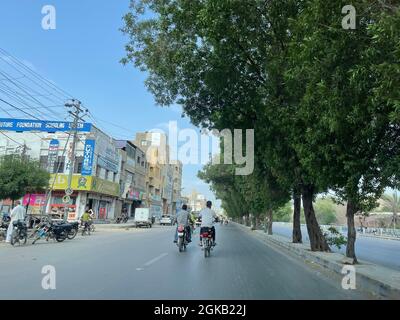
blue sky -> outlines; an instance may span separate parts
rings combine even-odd
[[[122,17],[128,10],[129,0],[108,1],[90,0],[49,0],[45,1],[27,0],[0,0],[0,47],[23,61],[37,72],[52,81],[84,103],[99,121],[100,125],[116,138],[133,138],[134,132],[162,128],[170,121],[178,121],[179,128],[193,128],[188,119],[181,119],[179,107],[163,108],[156,106],[153,98],[143,85],[146,75],[132,66],[123,66],[118,62],[124,55],[124,46],[128,40],[118,29],[123,26]],[[184,165],[183,193],[189,192],[193,187],[205,194],[207,198],[214,198],[207,185],[201,182],[196,176],[201,165]],[[56,30],[44,30],[40,24],[44,15],[40,12],[45,5],[53,5],[56,10]],[[110,121],[131,130],[132,134],[125,130],[106,124],[100,120]]]

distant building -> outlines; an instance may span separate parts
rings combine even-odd
[[[195,190],[194,190],[187,196],[188,200],[188,206],[189,206],[191,211],[197,213],[201,211],[202,209],[206,207],[206,199],[204,195],[200,193],[199,193]]]

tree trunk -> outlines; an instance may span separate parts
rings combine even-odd
[[[251,225],[250,217],[249,214],[246,214],[245,219],[245,225],[248,227],[252,226]]]
[[[300,223],[301,205],[301,199],[300,195],[296,192],[295,191],[293,195],[294,203],[293,224],[293,233],[292,237],[293,243],[302,243],[301,222]]]
[[[302,187],[302,196],[305,218],[310,241],[311,249],[313,251],[326,251],[330,252],[329,246],[321,230],[317,221],[313,207],[313,198],[314,194],[313,187],[307,186]]]
[[[349,258],[353,259],[353,263],[357,263],[357,259],[355,253],[356,230],[355,228],[354,221],[354,216],[357,211],[357,208],[355,204],[350,199],[347,204],[346,212],[348,231],[348,236],[346,250],[346,256]]]
[[[273,225],[273,211],[274,210],[270,209],[268,211],[268,235],[272,235],[273,233],[272,227]]]
[[[253,213],[251,216],[251,228],[252,230],[256,230],[257,224],[256,226],[257,221],[256,223],[256,217]]]

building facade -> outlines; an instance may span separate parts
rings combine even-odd
[[[120,175],[121,159],[114,140],[90,123],[86,123],[78,128],[78,139],[75,150],[75,164],[72,169],[72,137],[70,137],[70,123],[66,122],[8,119],[0,119],[0,130],[6,133],[7,137],[1,135],[0,140],[0,155],[16,153],[20,152],[21,144],[26,146],[26,155],[31,158],[40,161],[40,165],[51,173],[50,184],[51,193],[26,195],[24,199],[25,204],[30,203],[29,213],[42,213],[46,212],[58,216],[62,216],[66,213],[69,220],[76,220],[83,214],[86,208],[91,208],[95,212],[96,218],[100,220],[113,219],[116,209],[117,201],[120,194]],[[68,177],[71,169],[73,172],[71,184],[72,191],[69,202],[65,202],[65,191],[68,186]]]
[[[30,158],[38,160],[42,168],[50,172],[49,191],[43,194],[30,194],[23,197],[23,205],[29,204],[29,213],[34,214],[49,213],[59,217],[66,215],[69,220],[78,220],[87,209],[93,209],[97,220],[112,220],[126,211],[130,217],[134,217],[135,209],[139,207],[149,207],[153,216],[160,219],[163,214],[175,214],[181,197],[182,163],[169,164],[167,138],[164,134],[146,132],[136,134],[135,141],[115,140],[90,123],[79,124],[75,149],[75,158],[72,160],[72,146],[71,123],[67,122],[10,119],[0,119],[0,131],[6,135],[0,135],[0,155],[24,153]],[[72,170],[71,191],[69,197],[65,197],[68,186],[68,177]],[[10,207],[4,200],[3,205]]]
[[[134,143],[144,151],[148,163],[148,167],[146,179],[146,204],[151,210],[155,217],[160,218],[164,212],[164,201],[162,197],[164,194],[164,181],[166,157],[166,137],[158,133],[150,132],[141,132],[136,134]]]

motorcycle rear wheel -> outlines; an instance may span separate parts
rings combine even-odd
[[[179,252],[182,252],[184,250],[183,246],[184,248],[183,238],[179,237],[178,240],[178,244]]]
[[[63,242],[66,238],[63,236],[58,236],[55,238],[57,242]]]
[[[70,241],[71,240],[75,238],[78,232],[78,230],[76,229],[72,229],[68,232],[67,237]]]

